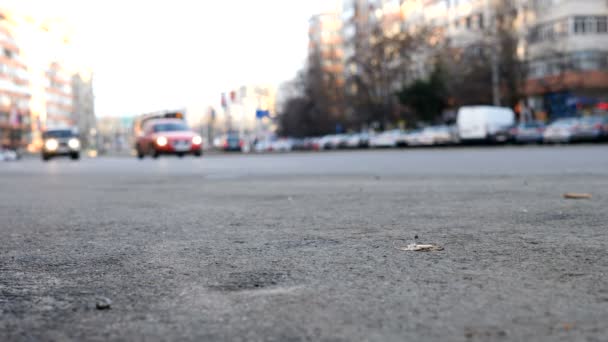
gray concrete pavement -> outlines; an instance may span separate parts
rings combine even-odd
[[[65,159],[43,163],[35,159],[0,164],[0,340],[209,340],[282,341],[286,340],[453,341],[606,340],[608,316],[608,151],[605,145],[537,148],[483,148],[247,156],[237,155],[139,161],[125,158],[86,159],[76,163]],[[432,253],[403,252],[397,248],[413,241],[441,244],[446,250]],[[593,200],[572,201],[561,198],[563,192],[593,192]],[[94,303],[99,295],[113,300],[111,310],[97,310]]]

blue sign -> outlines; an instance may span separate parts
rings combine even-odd
[[[264,117],[270,117],[270,112],[267,110],[256,110],[256,118],[261,119]]]

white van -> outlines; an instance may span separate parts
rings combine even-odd
[[[495,142],[503,143],[509,141],[509,130],[515,123],[515,115],[512,109],[505,107],[483,106],[464,106],[459,109],[457,119],[458,134],[462,142],[478,141]]]

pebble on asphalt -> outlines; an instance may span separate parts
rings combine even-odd
[[[98,297],[96,303],[96,308],[99,310],[107,310],[111,308],[112,301],[109,299],[105,297]]]

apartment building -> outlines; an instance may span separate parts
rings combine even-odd
[[[310,20],[309,35],[309,55],[313,58],[319,57],[323,71],[335,75],[339,80],[343,79],[343,61],[344,55],[343,48],[342,21],[339,13],[324,13],[313,16]]]
[[[42,146],[41,133],[45,129],[57,127],[81,127],[89,132],[94,126],[94,105],[92,91],[92,79],[82,73],[82,64],[71,54],[72,42],[72,30],[68,25],[60,20],[48,20],[0,9],[0,138],[2,145],[9,145],[13,148],[26,148],[31,151],[36,151]]]
[[[327,83],[328,90],[328,95],[332,103],[329,109],[329,115],[336,119],[344,115],[341,104],[344,96],[343,89],[345,84],[344,67],[344,43],[341,14],[337,11],[315,15],[309,20],[309,66],[320,65],[320,70],[323,74],[323,81]]]
[[[15,23],[9,13],[0,10],[0,147],[9,147],[13,148],[25,146],[32,130],[30,118],[30,107],[31,93],[29,85],[29,77],[27,68],[22,57],[22,51],[15,37]]]
[[[526,85],[526,91],[530,96],[529,103],[535,109],[549,112],[553,116],[568,116],[586,107],[593,107],[595,103],[608,101],[608,2],[604,0],[535,0],[527,2],[532,18],[528,31],[527,40],[528,45],[527,56],[529,63],[529,79]]]
[[[95,141],[94,137],[96,133],[96,120],[94,104],[95,100],[93,89],[93,75],[91,70],[84,69],[73,75],[71,80],[72,98],[72,112],[71,119],[78,128],[80,135],[82,146],[91,148]]]

